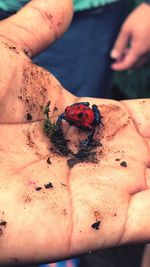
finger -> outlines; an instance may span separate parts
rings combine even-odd
[[[135,62],[136,63],[139,56],[135,50],[131,47],[128,51],[128,52],[124,57],[123,56],[121,60],[117,61],[111,65],[111,67],[113,70],[120,71],[126,70],[134,66]]]
[[[43,49],[53,42],[66,30],[69,25],[72,18],[72,0],[59,0],[55,1],[51,0],[44,1],[38,0],[32,0],[23,8],[15,15],[12,16],[6,20],[3,21],[0,26],[0,32],[5,35],[10,39],[20,44],[22,49],[28,51],[31,56],[33,56],[40,52]]]
[[[141,267],[149,267],[150,265],[150,255],[149,257],[150,253],[150,244],[147,244],[145,247],[142,259],[142,262]]]
[[[124,234],[122,238],[122,243],[133,242],[149,242],[150,240],[150,230],[149,226],[150,222],[150,208],[149,210],[150,202],[150,190],[146,190],[141,192],[134,195],[131,200],[130,203],[126,221]]]
[[[150,233],[149,229],[150,219],[150,213],[149,209],[150,201],[150,190],[145,190],[141,192],[134,195],[131,199],[129,204],[129,208],[126,221],[124,235],[122,238],[122,242],[124,243],[132,241],[133,242],[150,241]],[[123,101],[123,103],[126,107],[129,113],[132,114],[132,119],[134,123],[136,129],[139,134],[145,139],[145,143],[149,152],[150,146],[150,119],[149,106],[150,102],[149,99],[140,99],[142,100]],[[144,174],[145,180],[145,187],[148,189],[150,188],[150,162],[149,157],[145,163],[145,170]]]
[[[130,36],[130,32],[126,31],[123,27],[119,34],[114,46],[111,52],[110,56],[114,59],[118,59],[124,55],[129,42]]]
[[[130,114],[132,114],[132,117],[137,130],[142,137],[146,138],[147,142],[150,140],[150,114],[149,110],[150,100],[148,99],[141,99],[129,101],[123,101],[123,102]]]

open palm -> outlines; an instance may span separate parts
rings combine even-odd
[[[52,75],[40,67],[33,64],[22,50],[23,45],[20,40],[18,45],[5,36],[9,27],[17,27],[6,22],[0,44],[1,61],[0,65],[1,69],[0,78],[1,83],[0,94],[0,161],[1,165],[0,180],[0,264],[8,263],[12,264],[20,262],[48,262],[99,249],[131,242],[141,242],[150,240],[150,232],[149,228],[150,218],[150,213],[149,209],[150,201],[149,181],[150,175],[150,150],[149,146],[150,138],[150,125],[149,100],[128,101],[120,102],[87,98],[79,99],[66,91]],[[68,158],[55,153],[53,146],[43,132],[43,107],[50,101],[50,117],[54,122],[64,110],[66,106],[76,102],[88,101],[90,105],[96,104],[100,110],[103,118],[103,125],[95,138],[101,142],[102,146],[97,147],[97,163],[89,162],[80,162],[70,169],[67,163]],[[73,149],[77,149],[79,140],[87,134],[70,126],[64,121],[63,128],[65,135]],[[34,55],[38,50],[34,43],[31,50]]]

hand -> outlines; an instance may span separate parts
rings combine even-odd
[[[99,249],[131,242],[137,242],[150,241],[150,212],[149,208],[150,204],[149,180],[150,176],[150,127],[149,100],[139,100],[118,102],[111,100],[101,100],[90,98],[79,99],[67,92],[52,75],[42,68],[32,64],[29,58],[23,53],[24,45],[30,43],[30,50],[34,55],[38,49],[38,40],[40,40],[40,47],[44,47],[45,39],[40,38],[41,33],[43,37],[44,28],[36,37],[36,31],[22,39],[26,31],[19,28],[22,41],[16,38],[18,44],[12,41],[8,31],[7,37],[1,36],[0,48],[1,58],[0,65],[1,69],[0,78],[1,82],[0,93],[0,131],[1,135],[0,144],[0,160],[1,164],[0,181],[0,262],[4,267],[4,263],[15,264],[45,262],[49,262]],[[88,101],[92,104],[97,104],[103,117],[103,125],[100,130],[99,138],[103,146],[97,149],[98,163],[80,163],[69,169],[67,163],[67,158],[56,154],[51,149],[52,145],[43,132],[43,106],[50,100],[51,119],[55,121],[59,114],[63,112],[66,106],[75,102]],[[78,146],[78,139],[83,138],[86,133],[80,131],[64,122],[63,127],[66,138],[71,140],[70,144],[74,147]],[[52,182],[52,188],[46,189],[44,185]],[[9,25],[7,20],[3,25],[3,29]],[[30,14],[30,6],[28,5],[26,13]],[[35,41],[30,42],[33,34]],[[42,1],[33,1],[37,5]],[[97,222],[97,229],[92,226]]]
[[[113,70],[119,71],[126,70],[133,67],[138,67],[140,66],[148,60],[150,53],[150,5],[146,4],[143,3],[130,14],[124,22],[120,32],[117,39],[111,52],[111,56],[115,61],[111,66]]]

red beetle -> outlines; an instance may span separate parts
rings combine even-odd
[[[103,124],[101,120],[102,117],[98,108],[96,105],[92,105],[92,108],[89,107],[89,103],[87,102],[79,102],[81,103],[76,103],[66,107],[65,112],[60,115],[56,123],[56,124],[59,128],[62,121],[62,120],[66,120],[69,124],[80,128],[84,130],[88,130],[89,132],[88,138],[87,138],[86,142],[86,146],[93,141],[92,140],[95,131],[95,127],[100,125],[100,124],[104,125]]]

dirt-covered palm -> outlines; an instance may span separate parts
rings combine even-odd
[[[0,262],[3,267],[5,263],[16,264],[23,262],[47,262],[80,254],[99,249],[131,242],[150,241],[150,232],[149,228],[150,220],[150,193],[149,188],[150,168],[150,123],[149,100],[128,101],[120,102],[88,98],[80,99],[68,93],[50,73],[32,63],[23,50],[34,55],[53,39],[47,40],[47,34],[54,31],[57,36],[66,28],[71,16],[71,7],[67,0],[65,11],[55,12],[57,5],[52,11],[53,1],[31,1],[30,5],[22,10],[18,15],[1,24],[0,50],[1,58],[0,65],[1,69],[0,78],[1,83],[0,92],[0,168]],[[97,163],[87,162],[80,162],[70,169],[67,163],[68,157],[61,156],[53,152],[50,142],[43,132],[43,108],[50,100],[50,116],[53,122],[63,112],[66,106],[76,102],[87,101],[91,104],[97,104],[103,117],[103,125],[94,138],[101,141],[102,146],[97,147]],[[64,121],[63,128],[66,139],[71,140],[67,143],[73,150],[77,150],[79,139],[85,138],[86,133],[69,126]],[[38,25],[45,17],[46,19],[42,29],[38,29]],[[31,13],[36,19],[27,26]],[[61,3],[66,1],[56,1]]]

